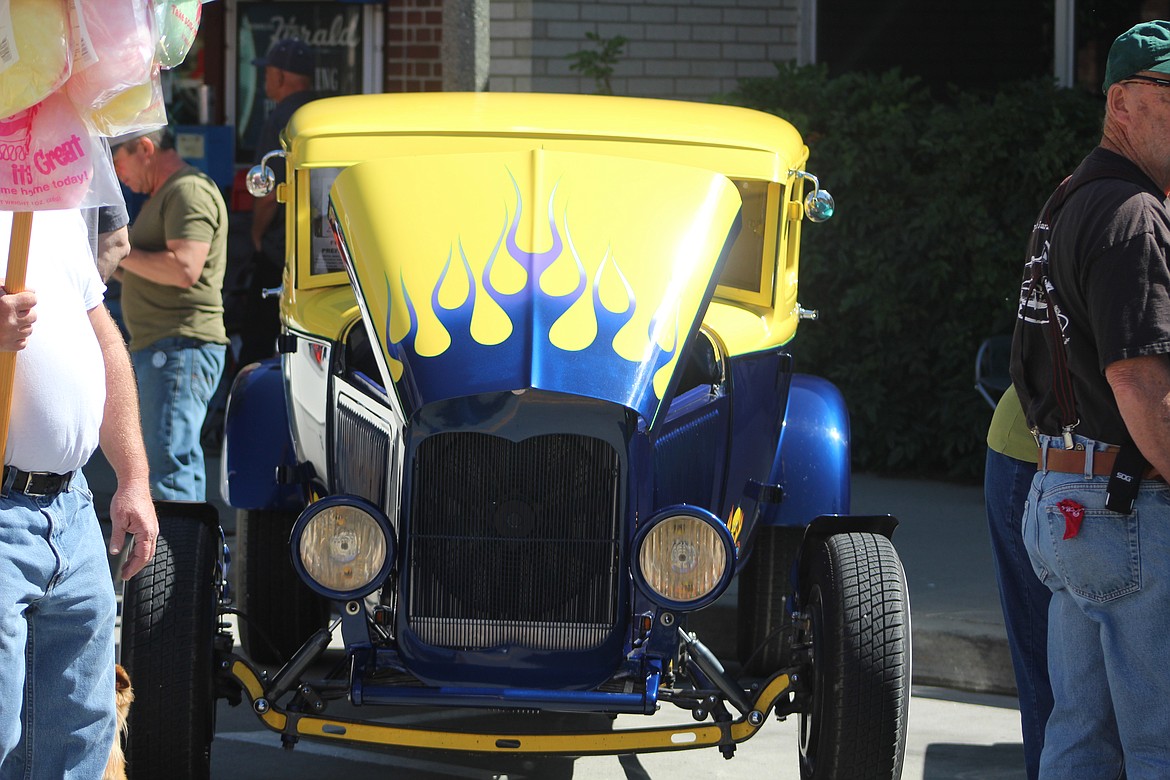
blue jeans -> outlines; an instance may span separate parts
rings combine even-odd
[[[1068,780],[1118,778],[1124,770],[1129,780],[1151,780],[1170,777],[1170,676],[1165,645],[1170,632],[1170,486],[1160,481],[1143,481],[1132,513],[1124,516],[1104,508],[1108,478],[1040,471],[1035,477],[1025,513],[1023,536],[1037,574],[1053,592],[1049,616],[1049,668],[1055,703],[1047,727],[1041,763],[1041,778]],[[1083,522],[1077,535],[1066,540],[1066,517],[1057,504],[1066,498],[1085,508]],[[1077,438],[1095,450],[1097,443]]]
[[[84,477],[78,474],[69,490],[52,499],[35,498],[14,492],[0,499],[0,779],[89,780],[101,777],[114,737],[114,636],[116,604],[103,538]]]
[[[186,338],[166,338],[130,354],[137,379],[143,432],[149,464],[152,493],[155,499],[206,501],[206,477],[203,451],[200,443],[201,431],[209,403],[215,392],[225,365],[226,346]]]
[[[1026,769],[1029,780],[1038,778],[1046,723],[1054,704],[1048,671],[1048,614],[1051,592],[1035,575],[1025,546],[1021,529],[1024,509],[1037,466],[997,452],[988,448],[985,471],[985,500],[994,562],[1007,636],[1018,692]]]

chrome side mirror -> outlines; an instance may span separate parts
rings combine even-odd
[[[802,170],[790,170],[789,175],[808,180],[812,182],[813,190],[807,194],[804,200],[804,214],[811,222],[818,223],[824,222],[831,218],[835,212],[835,202],[831,194],[826,190],[820,188],[817,177]]]
[[[286,157],[286,153],[282,150],[277,150],[265,154],[260,164],[254,166],[249,170],[245,180],[245,186],[248,192],[254,197],[263,197],[271,193],[275,188],[276,182],[274,173],[268,164],[270,159],[277,157],[282,159]]]

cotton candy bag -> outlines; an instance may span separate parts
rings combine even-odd
[[[0,210],[22,211],[78,207],[86,199],[94,174],[94,144],[88,130],[72,104],[63,93],[55,93],[39,103],[0,121]]]
[[[72,57],[69,17],[64,0],[0,0],[0,117],[10,116],[39,103],[62,86],[70,74]]]
[[[156,47],[151,0],[72,0],[74,22],[73,29],[73,71],[65,86],[65,91],[83,117],[89,119],[93,113],[105,110],[107,125],[112,118],[120,124],[130,121],[150,103],[149,81],[155,68],[154,61]],[[130,90],[136,90],[146,96],[124,96]],[[106,108],[117,101],[121,102],[111,110]]]
[[[153,0],[156,28],[158,40],[156,56],[159,65],[163,70],[174,68],[183,62],[194,42],[200,21],[202,4],[200,0]]]
[[[163,126],[167,123],[165,104],[159,71],[156,68],[145,83],[125,89],[100,108],[92,110],[84,115],[85,120],[96,134],[111,137],[133,131],[151,129]]]

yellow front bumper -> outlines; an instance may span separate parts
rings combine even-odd
[[[560,755],[574,756],[656,752],[712,747],[743,742],[755,735],[778,700],[793,690],[793,679],[782,672],[771,679],[759,690],[749,714],[727,722],[653,728],[554,734],[492,733],[470,733],[406,727],[284,711],[270,704],[257,715],[267,727],[278,733],[358,744],[473,753]],[[233,658],[228,671],[245,691],[253,705],[264,698],[263,684],[257,672],[240,658]]]

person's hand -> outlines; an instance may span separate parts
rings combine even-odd
[[[119,485],[111,500],[110,511],[112,526],[109,551],[110,555],[120,554],[127,534],[133,534],[133,541],[121,569],[122,580],[128,580],[141,570],[154,556],[159,528],[153,502],[150,495],[148,480]]]
[[[33,290],[27,290],[17,293],[9,293],[0,286],[0,351],[18,351],[25,348],[37,316],[35,310],[36,296]]]

